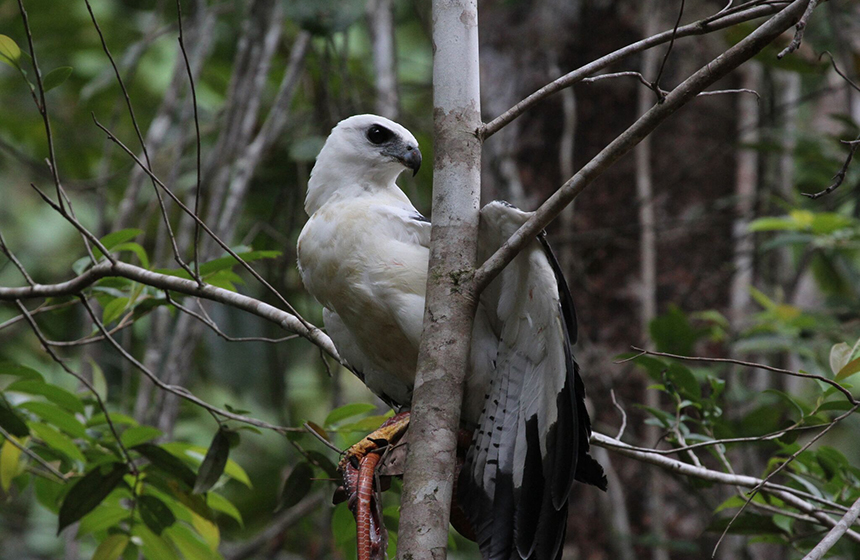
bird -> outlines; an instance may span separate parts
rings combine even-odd
[[[590,419],[584,403],[585,389],[571,347],[578,335],[572,296],[543,233],[525,248],[480,295],[475,318],[461,414],[461,427],[471,433],[471,441],[457,479],[456,501],[466,516],[485,560],[552,560],[560,558],[567,525],[569,499],[574,480],[606,490],[606,478],[600,465],[589,455]],[[417,175],[422,159],[417,140],[405,127],[381,116],[364,114],[349,117],[335,125],[320,151],[310,175],[305,203],[308,219],[297,241],[298,266],[304,287],[323,307],[324,326],[339,353],[371,391],[396,410],[410,409],[423,321],[431,225],[396,184],[397,177],[408,169]],[[501,200],[481,208],[478,242],[478,262],[487,258],[531,215]]]

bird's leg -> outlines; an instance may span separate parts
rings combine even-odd
[[[339,469],[343,475],[343,486],[348,500],[348,504],[356,519],[358,560],[374,560],[384,558],[386,545],[385,530],[381,518],[381,509],[374,492],[374,477],[377,465],[382,457],[382,453],[401,438],[407,429],[410,417],[408,411],[400,413],[389,419],[378,429],[347,450],[339,464]]]

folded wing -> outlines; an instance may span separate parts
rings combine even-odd
[[[494,371],[487,373],[490,380],[473,443],[460,476],[460,499],[476,530],[482,552],[489,560],[528,559],[554,559],[560,557],[567,521],[568,498],[574,478],[605,489],[606,482],[602,469],[588,454],[590,424],[584,404],[584,389],[570,347],[576,336],[576,322],[571,298],[554,256],[543,238],[534,241],[512,261],[482,294],[477,322],[487,324],[494,340],[473,341],[473,348],[497,344]],[[503,202],[494,202],[482,209],[478,258],[487,258],[527,219],[529,215]],[[473,361],[473,368],[481,366]]]

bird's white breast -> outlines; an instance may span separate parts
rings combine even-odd
[[[298,245],[298,260],[302,280],[309,292],[325,307],[338,314],[366,356],[382,369],[412,386],[421,331],[429,250],[421,244],[407,222],[397,217],[403,213],[402,202],[380,194],[369,193],[365,196],[330,200],[313,214],[300,235]]]

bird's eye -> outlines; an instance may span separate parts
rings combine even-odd
[[[384,143],[391,139],[393,135],[391,131],[379,125],[373,125],[368,130],[366,135],[369,141],[374,144],[379,145]]]

